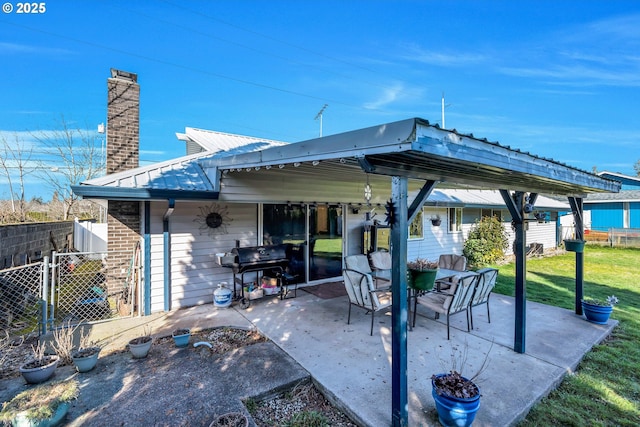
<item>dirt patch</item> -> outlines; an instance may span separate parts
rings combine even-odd
[[[242,409],[242,403],[231,396],[238,389],[250,390],[244,396],[252,396],[260,377],[282,378],[294,365],[285,365],[282,371],[277,369],[264,370],[265,361],[287,358],[285,354],[257,331],[224,327],[193,332],[189,348],[177,349],[171,336],[156,338],[147,358],[136,360],[131,358],[126,348],[107,354],[102,354],[95,369],[78,377],[81,382],[81,392],[67,416],[68,425],[122,425],[209,425],[213,416]],[[355,426],[344,414],[336,408],[308,381],[299,380],[294,388],[267,400],[258,402],[250,399],[244,401],[247,412],[252,412],[257,426],[289,425],[294,426],[309,425],[306,419],[324,419],[329,426]],[[8,347],[5,362],[0,370],[3,386],[11,384],[11,392],[8,387],[0,401],[7,400],[25,385],[17,368],[33,355],[30,342]],[[71,365],[58,368],[54,377],[58,380],[73,375],[74,369]],[[193,346],[197,342],[211,343],[211,348],[207,345]],[[264,396],[268,390],[263,389],[259,394]],[[167,394],[168,385],[173,392]],[[228,376],[225,385],[223,375]],[[185,414],[180,408],[187,408]]]

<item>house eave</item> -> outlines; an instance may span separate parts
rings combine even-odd
[[[169,199],[182,200],[217,200],[219,196],[219,192],[209,191],[183,190],[160,189],[146,188],[134,188],[108,187],[85,185],[72,186],[72,191],[77,195],[87,199],[103,199],[123,201],[130,201],[165,200]]]

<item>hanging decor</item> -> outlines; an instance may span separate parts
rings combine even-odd
[[[396,222],[396,209],[394,204],[392,200],[389,200],[385,206],[386,210],[386,222],[389,227],[393,228]]]
[[[370,203],[372,196],[372,190],[371,186],[369,182],[369,176],[367,173],[366,177],[367,181],[364,187],[364,198],[368,206]]]
[[[228,214],[228,210],[227,206],[221,206],[214,203],[209,206],[199,206],[200,213],[194,221],[200,224],[199,229],[201,235],[206,233],[212,236],[216,234],[227,234],[228,232],[227,227],[232,221]]]

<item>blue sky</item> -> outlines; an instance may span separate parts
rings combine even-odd
[[[17,2],[10,1],[14,11],[0,14],[0,130],[5,135],[18,135],[31,145],[30,133],[54,128],[62,115],[69,125],[93,131],[106,120],[106,83],[111,67],[137,73],[141,91],[141,165],[184,155],[185,147],[174,135],[188,126],[292,142],[317,137],[321,123],[315,117],[325,103],[321,132],[327,135],[418,116],[440,124],[442,93],[445,97],[446,126],[590,171],[594,168],[635,175],[633,166],[640,156],[640,3],[634,1],[333,1],[229,1],[46,1],[44,14],[16,14]],[[26,197],[50,197],[51,191],[34,175],[27,176]],[[0,175],[0,198],[9,198],[7,180]]]

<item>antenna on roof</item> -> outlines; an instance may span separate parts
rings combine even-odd
[[[441,110],[442,124],[441,128],[444,129],[446,129],[445,120],[445,107],[447,107],[451,105],[452,104],[449,104],[445,105],[445,99],[444,92],[442,92],[442,103]]]
[[[317,114],[314,119],[315,120],[320,120],[320,129],[319,136],[322,137],[322,122],[323,114],[324,110],[328,107],[328,104],[324,104],[324,105],[321,109]]]

